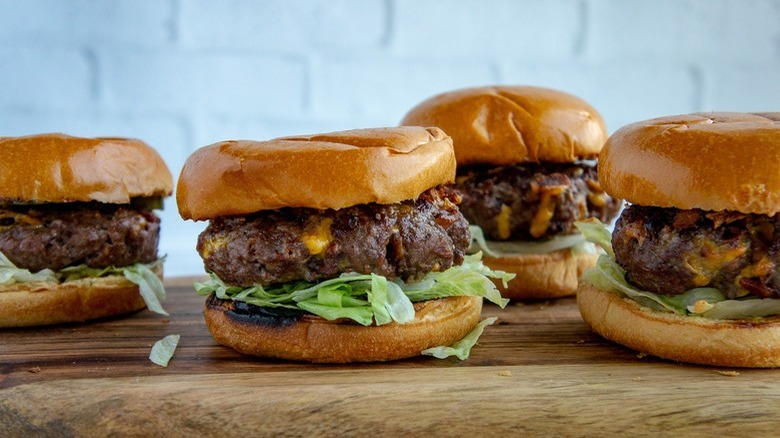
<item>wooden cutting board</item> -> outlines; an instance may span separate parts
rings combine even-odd
[[[193,292],[190,278],[168,281],[167,319],[145,311],[127,317],[78,325],[0,331],[0,436],[183,435],[389,435],[422,434],[438,436],[489,434],[593,435],[597,434],[648,435],[718,434],[739,436],[776,434],[780,409],[780,384],[775,370],[736,370],[678,364],[648,357],[610,343],[592,333],[580,318],[574,299],[511,305],[504,310],[487,304],[484,315],[500,317],[498,324],[487,328],[468,361],[423,357],[389,363],[353,365],[316,365],[249,358],[215,344],[202,321],[202,299]],[[147,360],[152,343],[168,334],[181,334],[181,341],[167,369]]]

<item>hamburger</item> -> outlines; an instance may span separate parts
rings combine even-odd
[[[518,274],[502,295],[514,299],[550,299],[574,294],[582,271],[595,263],[597,256],[594,248],[584,240],[575,227],[574,222],[592,217],[608,222],[618,213],[620,202],[606,195],[599,184],[595,160],[606,138],[605,124],[598,112],[586,102],[572,95],[551,89],[525,86],[496,86],[463,89],[431,97],[410,110],[400,125],[437,126],[452,136],[458,165],[455,187],[463,198],[460,209],[471,225],[476,244],[485,254],[484,262],[490,267]]]
[[[162,198],[172,193],[172,176],[159,154],[140,140],[120,138],[82,138],[59,134],[41,134],[22,137],[2,137],[0,142],[3,158],[0,162],[0,327],[20,327],[82,321],[130,313],[148,306],[151,311],[166,314],[159,301],[166,296],[161,282],[162,260],[156,255],[161,221],[152,210],[162,208]]]
[[[615,342],[647,354],[682,362],[731,367],[780,367],[780,191],[780,113],[749,114],[737,113],[701,113],[658,118],[626,125],[611,136],[601,154],[598,172],[605,191],[630,203],[618,219],[612,236],[597,224],[581,224],[583,231],[607,250],[594,268],[585,273],[576,298],[582,315],[594,331]]]
[[[315,362],[357,362],[393,360],[418,355],[425,350],[442,347],[429,353],[435,354],[472,333],[459,347],[470,344],[477,335],[483,297],[501,305],[506,305],[489,277],[511,278],[483,267],[478,257],[465,256],[470,238],[467,222],[458,210],[459,195],[445,186],[455,178],[455,160],[451,139],[438,128],[405,127],[357,130],[276,139],[268,141],[227,141],[200,148],[187,159],[178,181],[177,200],[182,218],[209,221],[196,246],[211,279],[194,285],[197,292],[207,297],[204,314],[207,326],[217,342],[247,355]],[[469,348],[454,349],[465,357]]]

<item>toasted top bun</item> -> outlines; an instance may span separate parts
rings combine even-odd
[[[173,189],[172,175],[160,155],[151,147],[139,140],[120,138],[82,138],[59,134],[40,134],[23,137],[0,137],[0,149],[4,155],[0,163],[0,202],[16,202],[56,203],[80,201],[96,201],[106,203],[128,203],[133,197],[164,196],[170,195]]]
[[[609,195],[637,204],[684,209],[731,210],[747,213],[773,215],[780,211],[780,113],[751,114],[747,113],[699,113],[665,117],[634,123],[621,128],[609,138],[601,154],[599,164],[599,182]]]
[[[730,367],[780,367],[780,318],[768,318],[761,320],[714,320],[693,316],[685,316],[653,310],[613,293],[601,290],[584,280],[577,291],[577,300],[582,317],[597,333],[610,340],[643,353],[683,362]]]
[[[526,162],[573,162],[578,160],[596,158],[607,136],[605,124],[599,113],[585,101],[570,94],[551,89],[526,86],[493,86],[458,90],[431,97],[410,110],[402,120],[400,125],[437,126],[453,138],[458,165],[485,164],[500,166]]]
[[[262,210],[290,207],[304,207],[320,209],[338,209],[372,202],[388,204],[416,198],[422,192],[437,185],[454,182],[455,160],[451,139],[438,128],[397,127],[393,128],[363,129],[308,136],[278,138],[268,141],[227,141],[200,148],[188,158],[179,178],[177,192],[178,208],[182,218],[200,220],[223,216],[248,214]]]

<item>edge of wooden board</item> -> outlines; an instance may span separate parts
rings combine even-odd
[[[588,434],[613,431],[642,435],[672,430],[676,433],[771,434],[776,431],[775,419],[780,415],[780,398],[775,373],[770,370],[744,370],[726,374],[709,368],[650,363],[646,366],[614,365],[540,365],[428,369],[376,369],[185,375],[48,381],[18,386],[0,392],[0,422],[13,437],[54,429],[61,435],[119,434],[138,435],[256,435],[298,435],[343,433],[465,435],[481,433]]]

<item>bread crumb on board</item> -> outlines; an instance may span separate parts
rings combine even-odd
[[[26,370],[29,372],[32,373],[39,373],[41,372],[41,368],[36,366],[37,367],[32,367]]]
[[[501,370],[497,372],[497,375],[501,377],[511,377],[512,375],[511,371],[507,370]]]
[[[713,370],[715,373],[726,376],[731,377],[735,377],[739,375],[740,373],[736,371],[730,370],[732,371],[720,370]]]

